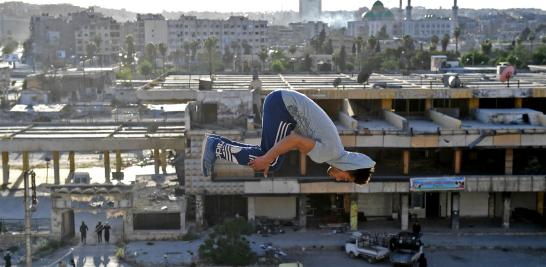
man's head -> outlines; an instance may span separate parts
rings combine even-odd
[[[328,175],[334,178],[338,182],[352,182],[358,184],[367,184],[370,180],[374,172],[374,168],[365,168],[347,171],[341,170],[331,165],[327,171]]]

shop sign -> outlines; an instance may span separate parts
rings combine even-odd
[[[465,178],[463,177],[422,177],[417,178],[410,178],[410,191],[455,191],[464,190],[465,186]]]

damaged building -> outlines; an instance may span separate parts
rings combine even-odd
[[[366,85],[357,84],[356,77],[340,74],[326,75],[264,75],[252,82],[252,76],[216,75],[213,83],[200,81],[198,76],[167,75],[140,89],[137,94],[141,101],[155,102],[168,101],[188,102],[189,121],[186,126],[185,178],[182,187],[188,196],[187,207],[196,215],[185,218],[199,226],[212,225],[227,217],[245,216],[250,220],[264,218],[291,221],[301,226],[316,227],[333,223],[350,223],[354,229],[365,220],[398,220],[401,229],[407,229],[410,218],[432,218],[445,222],[445,227],[456,229],[468,219],[484,218],[507,228],[523,213],[544,215],[544,192],[546,188],[546,130],[544,74],[519,74],[509,87],[491,74],[486,80],[482,74],[461,74],[458,87],[443,83],[444,75],[436,74],[403,76],[374,74]],[[259,101],[274,89],[296,90],[315,100],[330,116],[338,129],[342,141],[347,150],[366,153],[377,162],[375,177],[369,185],[358,186],[350,183],[335,183],[326,174],[326,165],[317,164],[295,151],[289,152],[281,170],[266,180],[248,167],[218,161],[212,179],[201,174],[201,145],[205,133],[211,132],[251,144],[260,144]],[[342,82],[335,88],[332,82],[338,77]]]

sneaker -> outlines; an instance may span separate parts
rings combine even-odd
[[[217,139],[213,136],[205,135],[205,140],[203,141],[202,148],[202,158],[201,156],[202,169],[203,175],[207,177],[211,176],[216,158],[215,149]]]

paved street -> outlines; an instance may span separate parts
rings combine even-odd
[[[120,263],[115,256],[116,246],[114,245],[102,245],[98,246],[94,245],[88,245],[81,247],[75,247],[73,254],[76,266],[81,267],[106,267],[131,266],[124,263]],[[51,266],[51,264],[55,264],[60,259],[67,254],[69,249],[62,249],[53,254],[46,258],[34,263],[34,266]]]
[[[467,267],[480,266],[511,267],[534,267],[545,266],[546,260],[546,253],[542,252],[532,252],[493,250],[481,250],[477,251],[469,250],[455,250],[453,251],[436,251],[426,252],[428,262],[428,266],[437,267],[458,267],[463,266]],[[304,264],[304,266],[323,267],[331,266],[342,267],[367,266],[391,266],[388,261],[379,263],[371,264],[362,259],[352,259],[347,256],[341,251],[313,251],[297,255],[291,254],[289,260],[298,260]]]

